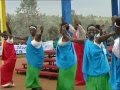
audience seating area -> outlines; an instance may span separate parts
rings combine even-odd
[[[56,51],[54,50],[47,50],[49,51],[45,51],[45,55],[44,64],[42,70],[40,72],[40,76],[42,76],[50,78],[57,78],[58,76],[58,69],[55,63],[56,61],[55,57]],[[21,73],[23,74],[26,73],[27,68],[27,64],[28,63],[24,62],[23,61],[22,66],[21,68],[17,68],[15,69],[18,74],[22,74]]]

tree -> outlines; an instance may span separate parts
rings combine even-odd
[[[51,26],[48,30],[49,35],[49,39],[53,40],[54,39],[58,38],[59,34],[58,28],[54,26]]]
[[[21,4],[20,5],[16,10],[16,16],[15,14],[14,18],[13,22],[14,20],[13,24],[14,24],[13,28],[18,35],[28,36],[27,35],[29,34],[29,30],[28,29],[29,25],[33,24],[37,25],[40,24],[40,17],[38,16],[40,16],[39,12],[37,8],[37,0],[21,0]]]
[[[21,0],[21,3],[19,8],[17,8],[17,13],[24,13],[29,15],[33,15],[38,13],[37,10],[37,0]]]

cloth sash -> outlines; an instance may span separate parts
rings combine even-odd
[[[26,53],[27,51],[26,56],[27,60],[28,64],[29,64],[37,68],[42,68],[44,60],[44,51],[42,46],[39,48],[35,48],[31,43],[32,40],[31,37],[29,37],[27,42],[27,46]]]
[[[67,42],[63,45],[59,45],[58,43],[56,50],[56,63],[59,68],[69,68],[75,64],[77,63],[77,59],[73,44],[73,43],[69,41]]]
[[[107,57],[106,56],[104,53],[103,49],[98,46],[88,39],[85,44],[84,54],[83,61],[83,69],[84,77],[86,80],[88,75],[93,76],[97,76],[105,74],[109,72],[110,70],[110,69]]]

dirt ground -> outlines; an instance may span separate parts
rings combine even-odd
[[[25,90],[25,74],[21,75],[23,74],[16,74],[16,72],[14,72],[14,76],[13,80],[15,84],[15,87],[11,88],[0,88],[0,90]],[[44,77],[40,77],[41,87],[42,85],[43,90],[56,90],[56,88],[57,80],[52,80]],[[17,62],[16,63],[16,69],[18,67],[22,67],[21,63],[24,62],[25,62],[25,58],[18,58]],[[77,86],[76,85],[75,90],[85,90],[85,86]],[[0,59],[0,66],[2,64]]]

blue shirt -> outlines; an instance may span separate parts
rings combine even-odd
[[[108,73],[110,70],[110,69],[107,57],[106,56],[104,53],[103,49],[98,46],[93,43],[95,42],[93,42],[88,39],[85,44],[84,54],[83,61],[83,72],[86,80],[88,75],[93,76],[100,76],[100,75]]]
[[[63,68],[64,69],[69,68],[76,64],[77,63],[77,59],[73,44],[73,43],[69,41],[64,45],[62,46],[58,44],[56,50],[56,63],[59,68]]]
[[[39,48],[35,48],[31,43],[32,39],[33,38],[29,37],[27,43],[26,56],[28,64],[29,64],[37,68],[41,68],[43,66],[44,58],[44,51],[42,46]]]

